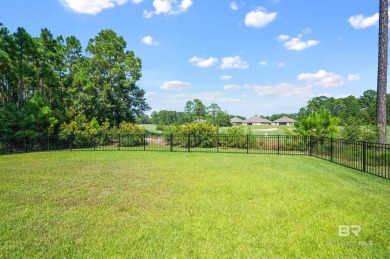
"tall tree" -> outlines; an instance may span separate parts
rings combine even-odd
[[[379,31],[378,54],[378,66],[377,89],[377,123],[379,134],[378,142],[384,144],[386,143],[386,109],[387,87],[387,76],[388,54],[388,0],[380,0],[379,13]]]
[[[196,119],[199,120],[203,119],[203,121],[206,117],[206,107],[202,102],[202,101],[198,99],[194,99],[193,103],[194,103],[193,113],[194,113]]]
[[[221,108],[216,103],[212,103],[208,108],[207,106],[207,112],[212,121],[212,124],[215,126],[219,126],[218,120],[217,113],[221,111]]]
[[[193,116],[194,106],[195,106],[194,102],[191,101],[187,101],[185,105],[184,111],[185,113],[187,122],[193,122]]]
[[[103,120],[108,119],[112,125],[118,125],[123,121],[134,122],[135,118],[143,114],[146,110],[150,109],[144,97],[145,92],[135,84],[141,77],[141,59],[135,56],[132,51],[126,51],[126,41],[111,30],[103,30],[93,39],[90,40],[85,52],[90,56],[87,63],[88,67],[89,85],[83,89],[88,90],[89,96],[91,102],[89,106],[93,109],[88,112],[94,117],[98,117]]]
[[[13,46],[12,57],[11,57],[14,61],[14,66],[17,76],[17,87],[14,92],[17,97],[16,103],[19,109],[21,109],[23,105],[25,98],[25,93],[30,91],[29,86],[33,85],[31,75],[33,70],[31,65],[33,57],[33,51],[35,50],[33,38],[27,32],[24,28],[19,27],[16,32],[12,35],[13,39]]]

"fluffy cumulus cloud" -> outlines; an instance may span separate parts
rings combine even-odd
[[[144,44],[149,45],[154,45],[156,46],[160,44],[156,41],[150,36],[145,36],[147,37],[142,38],[142,40],[141,40]]]
[[[348,81],[351,81],[349,82],[354,81],[360,80],[360,75],[358,74],[350,74],[348,77]]]
[[[264,27],[270,23],[276,18],[277,14],[276,12],[272,13],[268,13],[265,8],[259,7],[257,9],[246,14],[245,21],[245,25],[249,27],[260,28]]]
[[[379,19],[379,13],[375,13],[373,16],[367,17],[362,16],[364,15],[351,16],[348,20],[348,21],[353,28],[358,29],[363,29],[374,25],[378,23]]]
[[[258,63],[262,66],[264,66],[268,65],[268,62],[267,61],[261,61]]]
[[[291,36],[282,34],[283,35],[279,35],[278,38],[279,41],[284,43],[285,48],[289,49],[290,50],[301,51],[305,49],[316,45],[319,44],[319,41],[315,40],[311,40],[305,41],[302,40],[303,35],[301,34],[300,34],[293,38],[291,38],[289,37]]]
[[[196,66],[200,67],[205,68],[211,67],[217,64],[218,63],[218,59],[213,57],[211,57],[207,59],[200,58],[196,56],[195,56],[189,60],[189,62]]]
[[[249,64],[245,61],[241,60],[242,59],[238,56],[234,56],[236,57],[226,57],[222,58],[222,62],[221,69],[245,69],[249,68]]]
[[[344,81],[343,77],[334,73],[325,71],[326,70],[319,70],[318,72],[314,74],[310,73],[303,73],[299,75],[298,75],[297,79],[305,81],[310,84],[314,84],[315,86],[326,87],[338,87],[344,85]]]
[[[174,0],[154,0],[153,3],[154,10],[153,11],[149,11],[145,10],[144,13],[144,17],[146,18],[150,18],[154,15],[164,14],[168,15],[172,15],[181,13],[186,12],[189,7],[193,4],[192,0],[180,0],[182,1]]]
[[[189,83],[188,83],[180,81],[167,81],[166,83],[165,81],[161,87],[161,88],[165,90],[183,90],[188,88],[192,85]]]
[[[105,9],[112,8],[113,8],[118,5],[122,5],[129,1],[127,0],[60,0],[61,3],[68,8],[74,11],[74,12],[88,14],[94,15],[99,13],[100,12]],[[138,3],[142,2],[142,0],[133,0],[134,3]]]
[[[312,96],[312,87],[310,86],[299,87],[292,84],[285,83],[281,83],[281,84],[274,85],[260,86],[255,86],[253,87],[254,91],[258,93],[258,95],[263,96],[289,97],[292,97],[307,98]]]

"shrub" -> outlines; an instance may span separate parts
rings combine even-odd
[[[247,148],[247,143],[248,141],[249,147],[253,147],[258,144],[257,143],[252,137],[251,139],[252,133],[251,129],[247,128],[246,130],[243,126],[234,126],[236,127],[232,127],[228,128],[226,132],[227,136],[221,144],[224,146],[238,148]],[[247,136],[251,137],[249,138],[247,142]]]
[[[166,129],[166,133],[164,137],[167,142],[170,143],[170,134],[175,134],[175,138],[173,141],[172,145],[179,145],[188,147],[188,144],[192,147],[211,147],[215,146],[215,136],[217,133],[217,128],[211,125],[207,124],[203,122],[198,122],[194,123],[191,123],[180,126],[173,126],[175,125],[170,126]],[[190,136],[190,142],[188,143],[188,136]]]
[[[142,127],[132,123],[126,122],[121,122],[118,129],[116,127],[111,130],[111,134],[114,135],[118,135],[119,138],[120,136],[120,145],[123,146],[127,147],[132,146],[139,146],[144,144],[144,139],[145,129]]]

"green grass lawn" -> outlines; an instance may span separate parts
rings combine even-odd
[[[265,155],[181,153],[144,152],[73,152],[33,153],[0,157],[0,258],[184,258],[188,257],[217,258],[261,257],[296,258],[317,258],[366,257],[388,258],[390,251],[389,199],[390,195],[390,181],[332,164],[312,157]],[[358,236],[339,237],[339,225],[358,225],[362,228]]]

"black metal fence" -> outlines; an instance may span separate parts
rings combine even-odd
[[[0,154],[7,154],[27,152],[64,150],[97,151],[111,151],[115,150],[132,151],[155,151],[178,152],[201,152],[224,153],[267,154],[290,155],[304,155],[318,157],[342,165],[385,178],[390,179],[390,145],[385,145],[359,141],[355,142],[338,139],[324,138],[316,138],[303,136],[275,135],[264,136],[248,135],[228,135],[224,134],[212,135],[191,135],[146,133],[139,135],[110,135],[88,136],[52,136],[33,138],[28,137],[15,139],[0,138]]]

